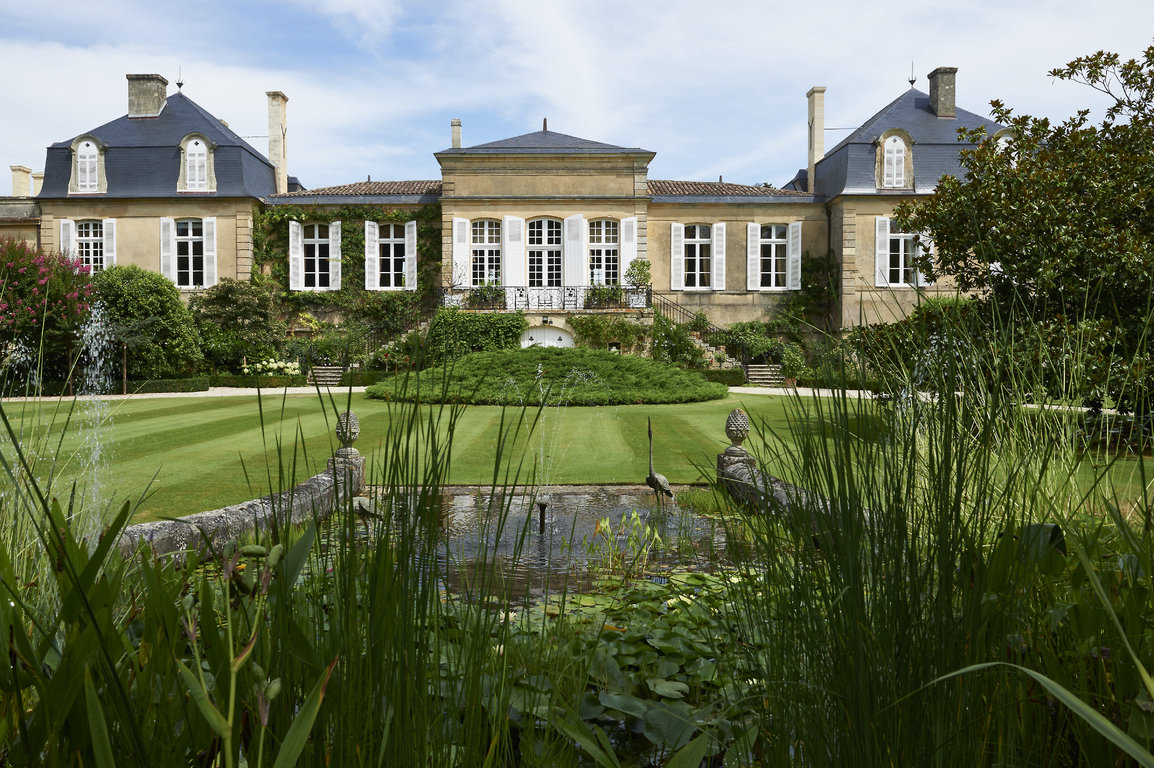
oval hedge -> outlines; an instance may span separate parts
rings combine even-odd
[[[725,385],[707,381],[701,374],[658,363],[649,359],[596,350],[530,347],[526,349],[479,352],[464,356],[453,365],[386,379],[366,389],[368,397],[389,400],[417,400],[424,402],[457,402],[482,405],[541,405],[590,406],[624,404],[697,402],[723,398],[729,390]]]

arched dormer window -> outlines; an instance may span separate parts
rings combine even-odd
[[[876,184],[879,189],[913,189],[914,183],[912,150],[912,140],[908,133],[900,129],[894,129],[882,134],[878,141],[877,172]]]
[[[107,191],[104,163],[104,146],[92,136],[81,136],[74,141],[72,147],[72,171],[69,186],[69,194],[95,194]]]
[[[178,192],[215,192],[216,188],[213,157],[215,147],[207,138],[200,134],[194,133],[185,137],[181,143],[181,164],[178,182]]]

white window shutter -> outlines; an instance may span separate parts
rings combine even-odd
[[[106,219],[102,221],[103,245],[104,267],[114,266],[116,262],[116,219]]]
[[[454,287],[468,287],[471,282],[470,221],[464,218],[452,218],[452,269],[451,282]]]
[[[67,219],[60,219],[60,233],[59,250],[61,254],[67,257],[72,258],[76,249],[75,244],[75,221]]]
[[[875,222],[875,287],[888,287],[889,238],[890,221],[888,217],[878,216]]]
[[[405,224],[405,290],[417,291],[417,264],[418,260],[417,241],[417,221],[410,221]]]
[[[638,217],[629,217],[621,220],[620,225],[619,276],[619,284],[625,284],[625,276],[631,263],[637,258],[638,250],[637,228],[638,222]]]
[[[677,223],[672,223],[670,237],[670,289],[676,291],[684,290],[684,225]]]
[[[289,284],[290,290],[295,291],[303,290],[303,234],[301,222],[289,221]]]
[[[760,289],[760,225],[753,223],[747,223],[747,290],[752,291]]]
[[[371,221],[365,221],[364,252],[365,290],[381,290],[379,274],[379,226],[377,222]]]
[[[564,220],[563,284],[567,286],[581,286],[588,285],[589,279],[586,263],[587,250],[584,246],[586,235],[585,231],[586,225],[584,216],[579,214],[568,217]]]
[[[527,274],[525,259],[525,240],[524,235],[525,223],[524,219],[505,215],[503,222],[503,254],[502,285],[518,287],[527,285]]]
[[[726,270],[726,223],[717,223],[712,228],[712,266],[711,289],[715,291],[724,291],[726,286],[725,282]]]
[[[919,260],[924,254],[928,254],[932,258],[934,250],[932,241],[930,239],[928,233],[922,233],[918,239],[918,244],[916,250],[916,256]],[[915,279],[917,287],[927,287],[933,285],[933,281],[925,277],[919,268],[915,273]]]
[[[216,217],[209,217],[202,220],[204,243],[204,288],[215,286],[217,279]]]
[[[175,283],[176,279],[175,260],[175,221],[171,218],[160,218],[160,270],[163,275]]]
[[[802,222],[793,222],[788,225],[787,234],[787,289],[792,290],[801,290],[802,233]]]
[[[339,290],[341,286],[341,222],[337,220],[331,222],[329,226],[329,237],[330,241],[329,254],[329,290]]]

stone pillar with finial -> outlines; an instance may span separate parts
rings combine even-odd
[[[328,470],[334,474],[338,506],[347,499],[360,495],[364,489],[365,479],[365,459],[353,445],[359,436],[359,422],[353,411],[344,411],[337,416],[336,436],[341,445],[328,463]]]
[[[741,445],[750,433],[750,422],[748,416],[740,409],[733,409],[726,420],[725,431],[732,444],[717,456],[717,480],[736,499],[755,508],[762,508],[763,495],[765,484],[756,465],[756,459]]]

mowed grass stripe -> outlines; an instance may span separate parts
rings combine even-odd
[[[174,516],[220,507],[293,484],[322,469],[335,447],[333,406],[312,396],[265,397],[259,405],[256,398],[191,398],[118,401],[111,406],[112,424],[104,429],[108,465],[102,486],[122,498],[138,496],[159,472],[137,519]],[[631,405],[585,408],[520,409],[476,406],[465,409],[453,434],[451,484],[488,484],[494,477],[494,456],[502,429],[515,439],[506,444],[498,481],[528,482],[544,451],[545,465],[537,471],[537,480],[552,483],[643,483],[648,470],[646,420],[653,418],[655,469],[677,484],[703,480],[700,467],[712,468],[715,455],[725,448],[724,423],[730,409],[745,405],[755,419],[764,417],[784,427],[784,412],[780,398],[758,397],[679,405]],[[379,466],[390,424],[407,414],[407,407],[355,395],[350,403],[362,426],[357,448]],[[438,436],[446,439],[448,411],[437,405],[420,409],[423,425],[431,413],[442,413]],[[65,442],[74,448],[84,436],[70,429]],[[38,416],[25,406],[22,418],[32,420]],[[539,417],[532,438],[527,437],[531,423]],[[347,399],[341,396],[337,407],[343,410]]]

